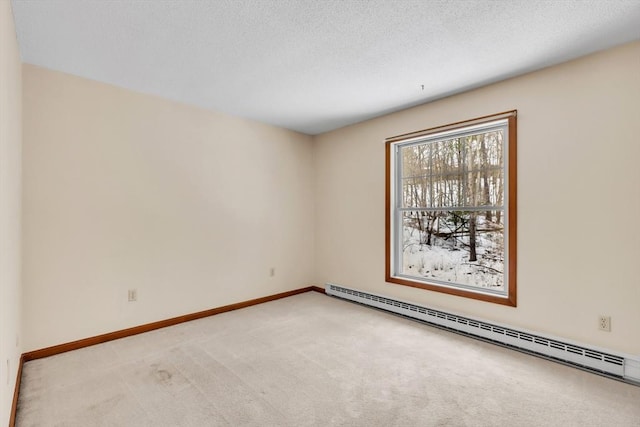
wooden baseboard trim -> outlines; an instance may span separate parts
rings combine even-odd
[[[276,294],[220,307],[167,319],[113,332],[41,349],[28,352],[23,354],[21,359],[21,363],[54,355],[114,340],[190,321],[251,306],[311,291],[324,293],[324,289],[316,286],[310,286]]]
[[[25,361],[25,357],[23,353],[20,358],[17,372],[17,376],[14,390],[14,394],[12,403],[9,421],[9,427],[15,427],[17,410],[20,389],[22,374],[23,365]]]

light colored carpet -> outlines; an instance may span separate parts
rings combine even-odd
[[[356,305],[312,292],[26,363],[24,367],[18,414],[18,427],[45,426],[385,426],[640,426],[640,388]]]

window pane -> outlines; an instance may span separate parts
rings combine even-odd
[[[487,288],[498,291],[504,291],[504,222],[502,210],[492,210],[487,212],[451,211],[403,211],[402,251],[401,274],[437,283],[456,284],[480,288]]]
[[[449,208],[487,206],[502,208],[504,201],[503,145],[503,129],[494,131],[406,146],[401,148],[402,176],[402,207]]]

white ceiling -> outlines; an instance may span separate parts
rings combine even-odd
[[[317,134],[547,66],[640,38],[640,0],[315,0],[81,0],[12,0],[21,54],[25,62],[210,109],[221,111],[310,134]]]

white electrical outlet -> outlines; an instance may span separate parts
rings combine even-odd
[[[604,331],[610,332],[611,330],[611,317],[609,316],[599,316],[599,321],[598,326],[599,330]]]
[[[133,302],[137,301],[137,290],[135,289],[132,289],[128,290],[128,300],[129,302]]]

